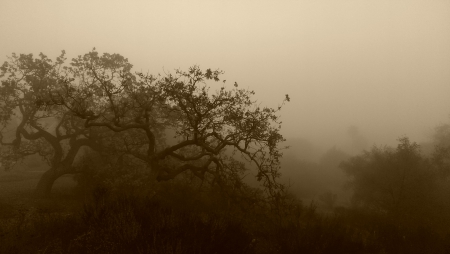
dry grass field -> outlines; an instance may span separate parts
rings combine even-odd
[[[255,207],[229,207],[227,212],[219,212],[213,209],[230,203],[226,200],[202,198],[189,186],[169,182],[162,193],[169,193],[161,198],[154,197],[150,199],[130,195],[108,196],[101,192],[93,192],[90,196],[77,188],[72,176],[61,177],[55,183],[50,197],[37,199],[33,192],[43,171],[33,170],[16,170],[0,173],[0,254],[41,253],[169,253],[244,253],[252,254],[283,253],[393,253],[397,254],[406,253],[450,253],[449,237],[441,236],[429,229],[419,227],[411,231],[400,230],[383,217],[372,215],[362,211],[343,208],[327,214],[318,212],[314,206],[301,205],[290,213],[285,213],[288,217],[279,218],[268,210],[262,210]],[[120,193],[127,194],[125,190]]]
[[[16,170],[8,172],[1,171],[0,176],[0,219],[5,219],[13,217],[16,215],[17,211],[26,210],[31,210],[36,209],[50,212],[51,210],[56,211],[70,210],[74,204],[73,194],[72,190],[75,186],[75,182],[72,178],[72,176],[66,176],[62,177],[55,182],[51,198],[52,208],[49,207],[50,200],[39,200],[34,197],[34,190],[40,178],[44,171],[37,171]]]

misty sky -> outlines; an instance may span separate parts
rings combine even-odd
[[[236,80],[241,87],[253,89],[261,105],[277,106],[288,93],[292,100],[282,111],[284,136],[304,138],[330,146],[336,143],[344,145],[350,143],[349,126],[357,126],[358,134],[365,137],[370,144],[395,144],[398,137],[405,135],[416,141],[425,140],[437,124],[450,122],[450,1],[429,0],[425,1],[345,1],[148,1],[18,1],[0,0],[0,62],[13,53],[43,53],[53,58],[65,49],[69,59],[88,52],[95,46],[99,52],[118,53],[128,58],[137,71],[141,70],[156,74],[197,64],[204,68],[222,69],[230,87]]]

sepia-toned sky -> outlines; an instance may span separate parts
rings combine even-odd
[[[283,110],[283,134],[288,137],[306,138],[327,146],[348,144],[348,130],[351,125],[371,144],[395,144],[397,138],[406,135],[418,142],[425,140],[437,124],[450,122],[450,0],[402,1],[384,0],[246,1],[105,1],[88,0],[66,1],[40,1],[0,0],[0,62],[13,53],[42,53],[55,58],[63,48],[70,58],[89,52],[95,46],[99,52],[118,53],[128,58],[137,71],[159,73],[196,64],[203,68],[222,69],[230,85],[236,81],[240,86],[254,90],[261,105],[277,106],[288,93],[292,100]]]

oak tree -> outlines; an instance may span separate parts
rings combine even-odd
[[[17,132],[15,143],[22,139],[33,140],[30,135],[41,138],[45,136],[37,118],[48,117],[70,120],[71,128],[64,128],[64,133],[51,133],[54,138],[72,140],[69,147],[78,142],[93,148],[102,147],[101,151],[109,151],[125,156],[130,156],[143,162],[151,173],[153,181],[171,180],[182,173],[189,171],[200,179],[224,186],[231,183],[235,186],[241,186],[244,173],[252,164],[256,171],[256,179],[262,183],[269,196],[276,200],[280,198],[280,191],[284,188],[276,180],[279,175],[279,165],[282,154],[280,144],[284,139],[280,133],[281,123],[279,113],[285,102],[290,100],[288,95],[277,108],[263,107],[254,98],[254,91],[240,88],[236,82],[229,88],[225,80],[221,80],[222,71],[208,69],[202,70],[196,65],[186,71],[178,70],[174,72],[155,75],[139,72],[132,72],[132,66],[127,59],[118,54],[99,54],[95,49],[86,54],[73,59],[69,66],[64,66],[64,59],[61,55],[53,65],[45,56],[33,60],[31,55],[12,58],[3,68],[3,77],[2,86],[5,104],[14,101],[4,112],[4,124],[9,121],[14,110],[27,107],[22,113],[28,116],[21,119],[27,119],[22,126],[26,128]],[[22,57],[29,63],[40,63],[45,67],[42,76],[28,72],[25,64],[10,64]],[[172,133],[175,137],[168,142],[162,142],[164,133]],[[30,78],[17,77],[16,72],[27,74]],[[94,133],[110,133],[107,135],[94,135]],[[74,161],[68,159],[67,168]],[[30,87],[24,90],[21,86]]]

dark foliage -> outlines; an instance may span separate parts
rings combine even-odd
[[[442,234],[430,227],[425,227],[418,224],[407,228],[398,226],[388,216],[362,209],[336,208],[333,215],[325,216],[317,213],[315,205],[303,206],[298,203],[294,206],[284,208],[283,217],[279,217],[279,211],[271,211],[269,206],[246,206],[242,200],[240,204],[212,192],[207,194],[180,182],[167,182],[161,189],[164,194],[145,197],[126,193],[119,193],[104,186],[95,188],[91,195],[78,210],[71,209],[72,213],[63,212],[60,208],[52,209],[50,200],[43,206],[33,209],[22,208],[17,210],[13,216],[4,216],[0,223],[0,253],[284,253],[449,253],[450,247],[448,235]]]

